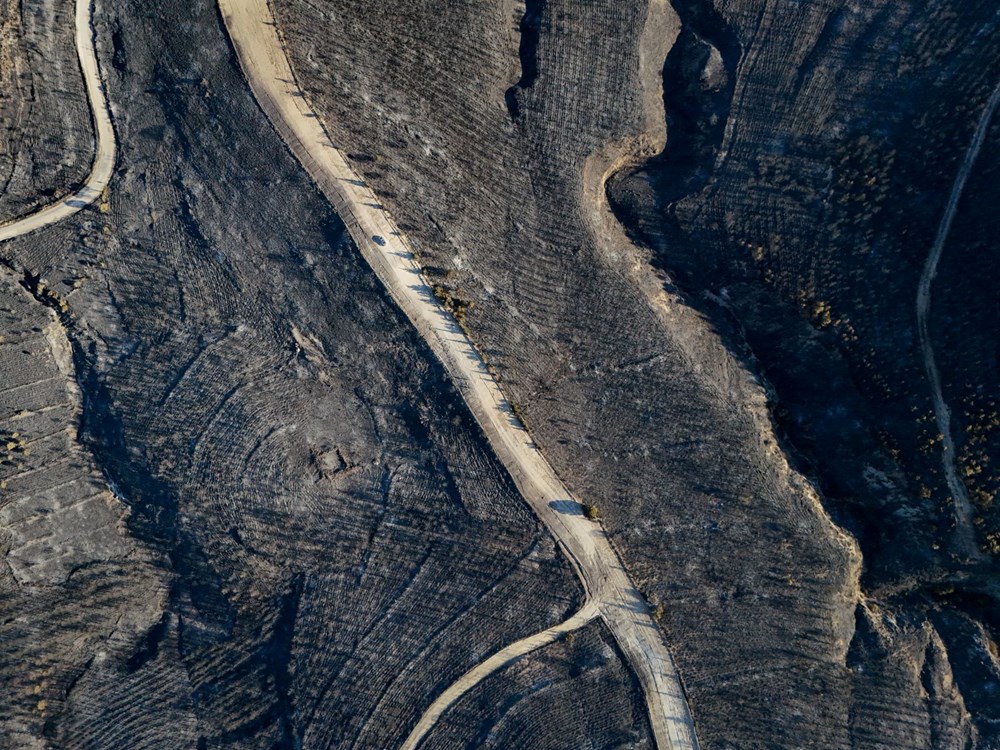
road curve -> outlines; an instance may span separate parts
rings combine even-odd
[[[450,314],[440,307],[415,261],[409,244],[371,190],[348,165],[306,100],[295,79],[266,0],[219,0],[220,11],[245,75],[263,111],[346,224],[359,249],[389,293],[446,368],[456,386],[526,501],[554,536],[583,582],[589,606],[593,606],[611,631],[642,685],[655,742],[659,750],[694,750],[698,745],[694,725],[674,662],[645,599],[630,580],[601,525],[585,518],[581,506],[559,479],[513,412],[475,347]],[[502,658],[490,668],[502,666]]]
[[[1000,102],[1000,84],[998,84],[986,104],[951,190],[948,201],[920,279],[916,303],[918,330],[924,366],[931,386],[934,411],[938,430],[942,437],[942,462],[947,483],[953,499],[957,528],[966,551],[974,556],[979,554],[972,525],[972,507],[965,487],[958,476],[956,451],[951,426],[951,413],[944,397],[929,330],[928,318],[931,300],[931,286],[935,278],[938,266],[964,187],[985,140],[989,124]]]
[[[401,746],[399,750],[415,750],[446,710],[456,703],[462,696],[491,674],[511,664],[527,654],[552,643],[567,634],[579,629],[594,620],[599,614],[597,605],[591,600],[572,617],[560,624],[510,644],[467,672],[441,694],[424,713],[415,727]]]
[[[0,225],[0,242],[38,230],[67,218],[98,199],[109,182],[114,168],[116,147],[114,130],[98,67],[91,18],[92,0],[76,0],[75,13],[75,40],[96,135],[96,151],[90,174],[82,188],[28,215]]]

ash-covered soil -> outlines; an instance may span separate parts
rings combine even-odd
[[[26,382],[21,390],[4,389],[0,429],[18,431],[28,446],[42,440],[73,459],[74,473],[56,475],[59,455],[35,450],[10,469],[23,474],[38,456],[43,470],[29,480],[16,473],[0,496],[4,522],[3,669],[11,687],[1,717],[18,747],[87,748],[383,748],[397,746],[425,707],[453,680],[505,644],[564,619],[581,603],[581,591],[567,563],[519,496],[438,365],[378,284],[333,214],[257,108],[238,70],[212,2],[136,2],[96,5],[97,40],[121,153],[106,212],[95,205],[52,229],[3,245],[12,308],[3,333],[29,352],[3,363]],[[79,406],[60,406],[76,380]],[[72,504],[91,491],[105,503]]]
[[[82,183],[89,171],[94,147],[93,130],[74,40],[74,2],[65,0],[1,0],[0,5],[0,222],[8,221],[50,202]]]
[[[497,750],[511,748],[531,748],[535,750],[554,750],[567,747],[600,750],[651,750],[655,747],[649,727],[641,687],[616,647],[612,634],[598,621],[573,634],[523,658],[479,684],[446,712],[421,746],[425,750]]]
[[[1000,79],[999,20],[993,3],[748,0],[456,0],[271,0],[300,84],[340,146],[412,240],[428,273],[462,305],[467,326],[548,459],[580,497],[596,505],[632,576],[659,611],[705,748],[1000,748],[997,566],[1000,547],[996,219],[999,122],[992,122],[961,199],[933,286],[929,329],[956,442],[958,472],[972,502],[971,535],[955,520],[917,327],[916,288],[983,106]],[[439,366],[362,261],[344,229],[252,101],[210,0],[97,2],[95,31],[121,152],[106,211],[95,205],[59,226],[0,246],[0,676],[0,735],[11,748],[382,748],[398,746],[426,706],[455,678],[505,644],[566,618],[582,600],[570,568],[518,495]],[[427,740],[432,747],[648,747],[651,742],[635,679],[597,624],[490,677],[450,710]],[[94,146],[66,0],[0,0],[0,221],[44,204],[85,178]]]
[[[995,3],[931,3],[921,6],[824,2],[790,12],[781,4],[687,2],[676,4],[686,27],[664,66],[664,99],[669,139],[664,152],[612,182],[609,192],[623,222],[697,305],[757,367],[773,387],[774,415],[800,466],[817,479],[833,517],[859,540],[865,563],[862,587],[883,613],[938,633],[982,747],[999,743],[992,696],[1000,693],[996,640],[1000,591],[997,584],[1000,435],[996,276],[995,205],[999,123],[994,115],[965,187],[930,290],[928,332],[957,451],[950,458],[933,410],[932,390],[918,332],[917,299],[920,280],[945,217],[947,202],[1000,77],[1000,46]],[[947,484],[943,462],[954,460],[972,512],[968,520]]]
[[[632,575],[664,610],[663,627],[682,673],[705,747],[993,747],[998,739],[990,696],[998,690],[995,568],[989,548],[991,510],[979,510],[976,541],[983,555],[969,558],[953,537],[953,506],[945,491],[915,325],[916,286],[947,194],[983,103],[998,78],[989,3],[926,5],[762,2],[586,3],[563,1],[426,3],[277,0],[273,5],[300,83],[324,122],[416,245],[427,270],[475,305],[465,320],[552,464],[580,496],[598,505]],[[978,165],[955,227],[976,208],[966,205],[991,172]],[[970,348],[989,359],[995,327],[987,326]],[[934,294],[963,296],[943,267]],[[946,389],[954,390],[955,364],[945,364]],[[997,384],[984,379],[976,392],[995,395]]]
[[[949,566],[948,553],[970,555],[955,532],[954,508],[942,469],[942,447],[917,333],[916,288],[945,212],[945,205],[979,119],[1000,78],[994,4],[969,2],[958,12],[948,3],[932,3],[920,10],[891,4],[817,3],[794,14],[758,16],[758,3],[733,3],[716,12],[708,2],[679,2],[685,28],[664,66],[664,95],[670,139],[664,152],[613,183],[611,193],[626,224],[655,249],[657,260],[721,326],[735,318],[777,394],[781,424],[823,484],[840,517],[871,549],[908,546],[912,565]],[[993,218],[977,207],[996,198],[996,124],[968,183],[931,290],[930,332],[959,448],[959,471],[975,503],[975,548],[992,554],[998,474],[987,465],[997,454],[994,400],[1000,383],[996,373],[996,327],[985,320],[996,308],[988,267],[996,252],[985,239]],[[891,559],[879,563],[879,577],[906,575]],[[916,536],[920,544],[896,545],[892,541]]]
[[[75,380],[70,345],[55,313],[37,301],[7,268],[0,270],[0,377],[0,546],[5,560],[0,574],[0,674],[5,686],[0,704],[0,744],[8,748],[37,747],[50,721],[74,712],[80,699],[75,687],[85,673],[102,673],[111,663],[128,661],[137,641],[158,622],[168,594],[168,576],[154,554],[129,537],[126,529],[128,510],[120,498],[111,493],[92,457],[76,438],[83,403]],[[160,716],[149,716],[150,723],[172,723],[166,704]],[[162,688],[150,685],[150,696]]]

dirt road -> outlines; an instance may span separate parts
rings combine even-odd
[[[925,369],[930,382],[937,426],[942,438],[942,462],[947,483],[953,499],[957,528],[965,551],[972,556],[979,556],[972,524],[972,507],[965,487],[958,476],[956,450],[951,427],[951,412],[944,398],[929,330],[928,318],[931,300],[931,287],[964,187],[985,139],[989,124],[1000,101],[1000,85],[998,85],[987,102],[955,180],[933,244],[920,279],[916,304],[919,337]]]
[[[77,0],[75,8],[75,40],[95,129],[97,146],[91,171],[84,186],[74,193],[64,196],[57,201],[31,214],[11,221],[0,226],[0,242],[46,227],[67,218],[98,199],[108,184],[114,168],[116,147],[114,130],[98,67],[94,42],[94,34],[91,24],[91,0]]]
[[[686,750],[698,747],[694,726],[675,665],[645,599],[633,585],[599,524],[584,517],[581,504],[573,498],[530,438],[473,345],[450,314],[440,307],[414,259],[409,244],[372,192],[345,161],[297,85],[266,0],[219,0],[220,9],[247,79],[260,105],[291,149],[345,221],[360,250],[390,294],[442,362],[497,453],[532,509],[550,530],[574,566],[586,589],[588,605],[606,622],[641,683],[658,749]],[[498,655],[458,681],[468,686],[470,674],[478,680],[511,660]],[[436,703],[417,727],[428,730],[436,718],[431,712],[448,707]]]
[[[594,620],[599,614],[597,605],[591,600],[572,617],[564,622],[511,644],[471,669],[443,692],[424,713],[415,727],[401,746],[399,750],[415,750],[447,709],[456,703],[462,696],[485,678],[529,653],[550,644]]]

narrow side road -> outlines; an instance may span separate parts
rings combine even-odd
[[[57,201],[31,214],[0,225],[0,242],[32,232],[58,222],[74,214],[98,199],[109,182],[114,168],[116,145],[110,112],[97,62],[91,18],[92,0],[76,0],[75,13],[75,40],[96,135],[96,152],[90,173],[84,186],[74,193],[64,196]]]
[[[600,524],[586,518],[579,503],[559,479],[518,419],[473,345],[449,313],[440,307],[414,259],[409,243],[362,179],[352,170],[309,105],[295,79],[266,0],[219,0],[219,8],[252,91],[273,125],[343,219],[363,255],[390,294],[447,369],[456,386],[522,494],[567,555],[584,585],[588,602],[608,626],[641,683],[658,750],[692,750],[698,746],[694,725],[674,662],[645,599],[630,580]],[[495,662],[481,665],[487,674],[510,662],[498,654]],[[436,718],[428,713],[418,726],[429,728]]]
[[[916,308],[919,337],[925,369],[930,383],[937,427],[942,437],[942,462],[947,484],[952,495],[959,539],[966,552],[974,557],[980,556],[972,524],[972,508],[966,488],[958,476],[956,449],[951,427],[951,412],[944,398],[929,329],[928,318],[931,301],[931,286],[967,180],[984,142],[989,125],[1000,101],[1000,84],[998,84],[986,104],[955,180],[933,244],[922,273],[918,289]]]
[[[591,622],[599,615],[597,606],[591,601],[571,618],[553,627],[512,643],[470,670],[444,691],[429,707],[401,746],[399,750],[415,750],[445,712],[465,694],[487,677],[531,652],[550,644],[569,633],[579,629]]]

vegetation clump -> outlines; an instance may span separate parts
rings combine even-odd
[[[25,439],[21,436],[19,432],[12,432],[0,431],[0,464],[7,466],[12,466],[16,467],[21,465],[18,459],[30,455],[30,450]],[[6,482],[2,482],[0,486],[1,489],[6,486]]]
[[[452,290],[442,286],[438,285],[433,287],[433,293],[435,297],[445,309],[452,313],[459,325],[465,330],[467,312],[474,308],[474,302],[461,298],[455,295]]]
[[[584,516],[590,520],[598,520],[600,517],[600,511],[596,505],[589,503],[583,503],[582,505]]]

